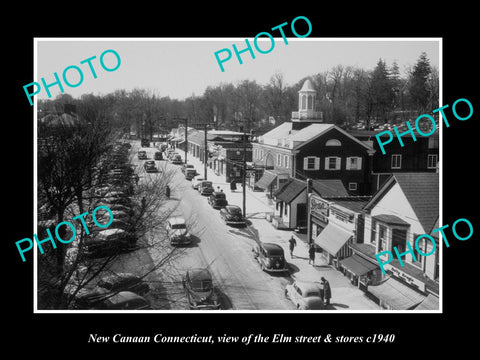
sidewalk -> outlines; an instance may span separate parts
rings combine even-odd
[[[331,309],[340,310],[379,310],[378,305],[365,296],[364,292],[351,284],[349,279],[340,272],[327,264],[321,254],[316,253],[315,266],[308,264],[308,244],[305,236],[301,236],[292,230],[278,230],[265,218],[265,212],[273,212],[273,203],[271,206],[265,192],[254,192],[246,188],[246,217],[251,223],[249,229],[254,239],[278,244],[284,249],[285,255],[290,267],[292,278],[303,281],[320,282],[323,275],[329,282],[332,290]],[[242,184],[237,184],[237,190],[231,193],[230,184],[225,181],[225,177],[216,175],[213,170],[207,167],[207,177],[213,184],[216,191],[218,187],[226,193],[229,204],[243,207],[243,193]],[[188,163],[193,164],[200,175],[198,176],[203,178],[204,170],[203,163],[192,155],[188,154]],[[297,245],[293,253],[294,257],[290,259],[289,245],[288,241],[292,235],[296,238]],[[177,150],[185,160],[184,152],[177,148]]]

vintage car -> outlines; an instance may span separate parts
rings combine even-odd
[[[183,164],[181,169],[182,173],[186,174],[185,173],[188,168],[189,169],[195,169],[194,165],[190,164]]]
[[[149,160],[144,163],[144,168],[147,173],[150,172],[158,172],[158,170],[157,168],[154,160]]]
[[[129,291],[133,292],[139,295],[144,295],[150,291],[150,286],[139,277],[133,274],[129,273],[117,273],[113,274],[104,276],[97,282],[97,286],[110,292]]]
[[[180,154],[175,154],[171,156],[171,163],[174,164],[179,165],[183,163],[182,159]]]
[[[196,170],[193,168],[187,168],[185,171],[185,179],[190,180],[192,180],[197,174]]]
[[[198,190],[198,188],[202,181],[204,181],[204,178],[202,177],[197,177],[192,179],[192,187],[193,189]]]
[[[293,302],[297,309],[304,310],[324,309],[324,305],[318,285],[312,282],[306,282],[297,280],[291,284],[287,285],[285,289],[285,296]]]
[[[215,209],[219,209],[224,207],[228,205],[228,201],[226,200],[226,196],[224,192],[220,191],[218,192],[214,192],[209,196],[208,201],[211,206]]]
[[[150,146],[150,142],[149,139],[141,139],[141,146],[144,147],[148,147]]]
[[[188,231],[184,217],[176,216],[178,217],[172,217],[167,220],[167,234],[171,245],[186,245],[190,244],[192,240],[191,235]]]
[[[85,239],[85,255],[89,258],[99,258],[116,255],[134,250],[136,246],[137,239],[133,233],[120,229],[107,229],[95,233]]]
[[[198,191],[199,191],[201,195],[210,195],[214,192],[213,185],[212,181],[202,180],[198,186]]]
[[[143,297],[133,292],[129,291],[122,291],[107,296],[101,301],[97,302],[93,309],[102,310],[147,310],[151,309],[149,302]]]
[[[147,154],[145,150],[140,150],[137,152],[137,156],[139,160],[147,159]]]
[[[287,263],[285,259],[284,252],[283,248],[280,245],[272,243],[260,243],[262,244],[257,244],[251,249],[254,254],[254,258],[258,261],[260,265],[262,270],[268,272],[288,272]]]
[[[219,309],[220,305],[218,298],[214,290],[212,277],[208,269],[192,269],[188,270],[182,281],[183,286],[185,290],[190,310],[191,309],[198,310],[215,309]]]
[[[157,160],[163,160],[163,157],[162,152],[158,151],[157,150],[154,154],[154,159]]]
[[[220,215],[227,225],[246,225],[246,222],[241,210],[239,206],[233,205],[228,205],[226,206],[220,210]]]

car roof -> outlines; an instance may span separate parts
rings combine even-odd
[[[143,297],[133,292],[129,291],[121,291],[112,296],[107,299],[113,303],[117,303],[129,301],[137,299],[141,299],[145,301],[146,301]]]
[[[183,217],[179,216],[174,216],[176,217],[170,217],[168,220],[172,225],[177,224],[182,224],[186,223],[185,219]]]
[[[283,253],[283,249],[280,245],[273,243],[262,243],[263,248],[268,251],[279,252]]]
[[[231,210],[236,209],[241,210],[241,208],[239,206],[235,205],[230,205],[226,206],[227,211],[228,210]]]
[[[297,287],[301,289],[302,293],[311,292],[315,292],[319,293],[319,289],[318,285],[312,282],[295,280],[295,283]]]
[[[212,277],[209,270],[205,268],[192,268],[194,269],[190,269],[186,272],[189,274],[190,280],[194,280],[198,281],[203,280],[212,280]]]

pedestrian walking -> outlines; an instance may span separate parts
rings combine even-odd
[[[230,184],[230,188],[232,192],[236,190],[237,189],[235,179],[233,179]]]
[[[289,241],[289,246],[291,258],[293,258],[293,251],[294,249],[297,244],[295,239],[293,235],[292,235]]]
[[[326,305],[330,305],[331,292],[331,288],[329,282],[323,277],[321,277],[321,279],[324,289],[324,304]]]
[[[310,245],[309,252],[309,264],[312,264],[314,267],[315,255],[315,245],[313,243]]]

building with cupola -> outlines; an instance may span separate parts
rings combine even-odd
[[[290,121],[285,122],[257,138],[257,142],[252,142],[252,160],[255,170],[250,179],[250,186],[258,190],[263,190],[275,201],[276,213],[282,213],[284,227],[291,228],[296,228],[304,216],[297,216],[297,208],[301,209],[306,203],[306,197],[302,195],[306,192],[307,178],[315,182],[317,188],[330,189],[330,193],[336,193],[351,196],[370,194],[369,177],[371,161],[374,149],[366,143],[359,140],[334,124],[324,122],[322,113],[316,109],[318,95],[311,81],[307,79],[298,93],[298,111],[293,111]]]

